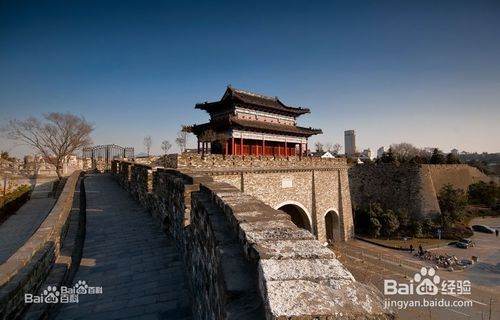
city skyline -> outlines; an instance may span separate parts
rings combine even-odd
[[[161,141],[167,138],[173,144],[181,124],[192,124],[207,121],[208,117],[193,110],[195,103],[220,99],[221,88],[228,85],[259,93],[276,95],[287,104],[309,107],[312,113],[299,120],[299,125],[321,128],[324,134],[310,140],[310,147],[317,141],[343,144],[344,130],[356,129],[356,144],[360,150],[369,148],[373,151],[393,143],[408,142],[420,147],[436,146],[446,152],[455,148],[463,152],[500,152],[500,106],[500,65],[496,62],[500,52],[500,4],[496,1],[460,1],[401,3],[390,1],[353,5],[346,2],[288,2],[268,4],[258,2],[248,5],[233,3],[210,4],[151,2],[146,6],[130,2],[109,2],[102,4],[75,1],[70,4],[1,2],[0,10],[0,125],[13,118],[23,118],[49,112],[71,112],[85,117],[97,127],[93,135],[95,144],[116,144],[135,147],[137,154],[143,151],[142,141],[147,134],[153,137],[152,153],[159,154]],[[1,138],[0,149],[19,155],[28,152],[24,147],[11,148],[15,143]],[[190,146],[195,147],[195,139],[191,138]]]

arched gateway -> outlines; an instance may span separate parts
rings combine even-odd
[[[334,242],[342,240],[340,236],[340,231],[339,218],[337,213],[333,210],[329,210],[325,215],[324,220],[325,218],[325,225],[326,237],[327,241]]]
[[[293,202],[287,202],[277,206],[276,209],[280,210],[290,215],[292,222],[299,227],[307,230],[312,232],[311,224],[306,209],[301,204]]]

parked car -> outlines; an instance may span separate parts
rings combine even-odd
[[[470,246],[469,245],[468,243],[461,242],[459,241],[455,243],[456,247],[464,249],[466,249]]]
[[[468,239],[463,239],[463,238],[459,240],[459,242],[464,243],[471,247],[473,247],[475,244],[472,240]]]
[[[473,225],[472,227],[473,231],[481,232],[486,233],[495,233],[495,231],[494,229],[484,225]]]

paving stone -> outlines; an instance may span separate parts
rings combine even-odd
[[[125,319],[137,317],[143,319],[190,319],[189,299],[179,254],[172,239],[166,236],[150,214],[142,208],[108,175],[89,175],[85,180],[87,192],[87,208],[97,209],[87,211],[86,237],[83,253],[83,259],[96,262],[94,266],[81,265],[75,277],[75,281],[84,280],[91,286],[103,286],[103,296],[94,295],[80,296],[80,303],[63,305],[57,317],[59,319]]]

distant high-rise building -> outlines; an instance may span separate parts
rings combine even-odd
[[[344,132],[345,136],[345,155],[351,157],[355,155],[356,151],[355,131],[353,130],[347,130]]]
[[[381,146],[377,151],[377,158],[381,158],[383,155],[385,151],[384,146]]]

